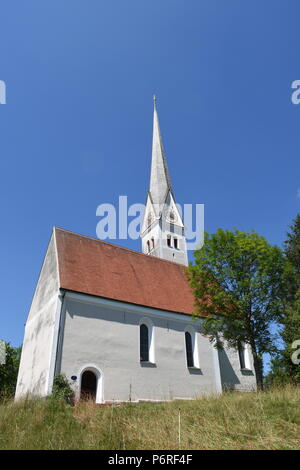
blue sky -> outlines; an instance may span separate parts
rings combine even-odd
[[[289,224],[299,211],[300,198],[299,151],[300,107],[291,103],[291,83],[300,77],[299,38],[299,1],[255,0],[248,2],[241,0],[91,0],[29,0],[24,1],[11,0],[1,3],[0,54],[0,77],[7,85],[7,105],[0,105],[0,133],[1,249],[0,282],[1,288],[0,337],[18,346],[22,342],[24,325],[47,244],[54,225],[92,236],[96,235],[96,207],[102,203],[117,203],[119,195],[127,195],[129,203],[144,202],[149,183],[152,129],[152,94],[156,93],[163,138],[176,197],[179,203],[205,203],[205,229],[211,232],[221,228],[255,229],[272,243],[281,245]],[[139,250],[141,242],[121,240],[120,244]]]

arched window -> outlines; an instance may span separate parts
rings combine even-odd
[[[238,352],[239,356],[240,366],[241,369],[245,369],[245,361],[244,352],[244,348],[242,343],[239,343],[238,346]]]
[[[140,361],[143,362],[148,362],[149,360],[149,331],[147,325],[141,323],[140,328]]]
[[[154,239],[154,238],[151,239],[152,243],[152,248],[153,250],[155,246]]]
[[[185,333],[186,355],[187,363],[187,367],[194,367],[193,347],[193,343],[191,333],[187,331]]]
[[[155,336],[155,332],[154,325],[151,319],[145,317],[140,320],[139,333],[139,354],[141,363],[146,362],[153,364],[155,364],[155,342],[154,340]]]
[[[150,242],[148,239],[147,244],[147,251],[149,254],[150,250]]]
[[[179,249],[179,245],[178,240],[177,238],[174,238],[174,247],[175,249]]]
[[[185,329],[185,341],[186,355],[187,367],[190,368],[200,369],[199,356],[198,347],[198,343],[197,334],[194,328],[190,325]]]
[[[251,365],[250,360],[248,347],[247,347],[246,343],[242,342],[239,342],[238,347],[238,351],[240,364],[240,368],[242,369],[246,369],[250,370],[251,369]]]

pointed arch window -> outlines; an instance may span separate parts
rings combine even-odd
[[[171,235],[167,235],[167,246],[170,247],[171,247]]]
[[[243,371],[243,369],[251,370],[251,365],[250,361],[248,348],[245,342],[239,342],[238,347],[238,353],[239,357],[240,367]]]
[[[149,333],[148,326],[144,324],[140,324],[140,361],[143,362],[148,362],[149,360]]]
[[[192,338],[191,333],[187,331],[185,333],[186,357],[187,361],[187,367],[194,367],[193,349]]]
[[[142,318],[139,328],[139,345],[140,363],[148,363],[155,364],[155,360],[154,337],[154,326],[152,321],[148,318]]]
[[[200,369],[199,359],[198,346],[197,337],[195,329],[191,326],[188,326],[185,331],[185,343],[186,357],[187,367],[189,368]]]

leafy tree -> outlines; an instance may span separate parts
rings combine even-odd
[[[297,216],[290,227],[291,231],[287,233],[287,239],[284,244],[286,257],[293,267],[293,271],[290,277],[289,288],[289,303],[287,307],[282,321],[283,327],[281,335],[284,342],[285,346],[281,354],[283,362],[285,366],[286,373],[292,381],[300,382],[300,365],[296,364],[292,360],[292,356],[295,351],[293,347],[295,341],[300,340],[300,215]]]
[[[270,371],[268,373],[265,378],[265,382],[266,386],[273,386],[273,385],[277,386],[284,385],[288,383],[288,377],[286,373],[286,371],[285,364],[281,355],[277,354],[272,358],[271,363]]]
[[[292,359],[295,350],[293,347],[295,341],[300,340],[300,217],[298,214],[290,227],[290,231],[287,235],[287,239],[284,243],[284,252],[286,257],[292,268],[289,274],[287,297],[288,302],[282,320],[282,324],[281,337],[285,344],[284,348],[278,353],[271,363],[271,369],[266,379],[270,383],[281,383],[284,381],[300,382],[300,365],[295,364]]]
[[[285,343],[285,347],[283,351],[282,350],[282,355],[285,366],[286,373],[291,380],[300,383],[300,364],[295,361],[294,355],[295,357],[296,348],[299,349],[300,344],[297,345],[295,342],[298,341],[300,342],[300,288],[296,294],[294,301],[290,303],[286,310],[286,312],[283,321],[283,329],[281,335]]]
[[[5,348],[4,361],[0,365],[0,399],[4,397],[11,397],[14,395],[16,386],[19,367],[21,352],[21,347],[13,347],[8,343],[3,342]]]
[[[268,243],[266,239],[253,231],[249,233],[237,230],[233,231],[218,229],[216,233],[210,235],[206,233],[204,245],[201,249],[195,251],[195,264],[188,267],[188,276],[195,295],[197,309],[196,314],[207,316],[202,320],[204,330],[212,339],[216,339],[216,347],[222,347],[225,340],[230,347],[237,348],[241,342],[250,343],[252,351],[257,385],[261,389],[263,382],[262,375],[262,358],[264,353],[273,353],[276,349],[274,341],[275,337],[271,330],[271,326],[280,319],[283,311],[286,286],[285,277],[289,270],[289,265],[279,248]]]
[[[300,287],[300,215],[298,214],[290,227],[291,231],[287,233],[287,239],[284,244],[285,246],[285,253],[289,261],[293,266],[295,271],[294,276],[294,289],[298,290]]]

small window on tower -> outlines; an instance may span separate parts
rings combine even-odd
[[[153,237],[151,241],[152,241],[152,248],[153,250],[155,246],[154,239]]]
[[[169,234],[167,237],[167,246],[170,247],[171,247],[171,237]]]
[[[178,239],[176,238],[174,238],[174,248],[177,249],[179,248]]]
[[[147,244],[147,250],[149,254],[150,251],[150,242],[148,239]]]

